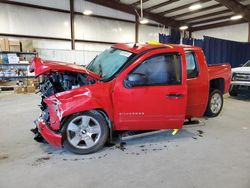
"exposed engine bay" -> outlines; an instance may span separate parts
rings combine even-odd
[[[90,76],[86,75],[88,74],[73,72],[52,72],[51,74],[43,75],[42,76],[42,80],[39,87],[42,97],[48,97],[54,94],[65,91],[80,87],[86,85],[94,84],[97,81],[88,77]]]
[[[52,72],[48,74],[42,75],[41,74],[41,79],[39,87],[39,90],[41,94],[42,99],[41,103],[40,108],[42,111],[41,116],[48,126],[50,123],[49,113],[47,105],[44,103],[43,99],[57,93],[69,90],[80,87],[86,85],[88,85],[96,83],[96,80],[92,78],[86,74],[77,72],[68,72],[64,71],[66,72]]]

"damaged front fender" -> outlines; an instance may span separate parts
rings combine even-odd
[[[75,89],[74,89],[60,93],[57,94],[44,99],[44,101],[47,105],[50,119],[50,128],[55,131],[56,131],[60,130],[61,126],[61,122],[64,117],[71,115],[75,113],[91,110],[96,109],[103,109],[108,113],[106,114],[110,114],[108,108],[110,104],[104,103],[107,101],[107,97],[103,102],[102,97],[94,95],[91,89],[91,86],[87,87],[83,87]]]

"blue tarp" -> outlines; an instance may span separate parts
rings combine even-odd
[[[205,36],[204,35],[204,40],[200,39],[187,38],[183,38],[182,43],[184,44],[197,46],[203,49],[205,55],[207,60],[207,63],[210,64],[229,63],[233,67],[237,67],[249,60],[250,60],[250,43],[245,42],[238,42],[221,39]],[[159,37],[159,42],[164,43],[173,43],[172,41],[172,37],[168,35],[160,34]]]
[[[180,39],[181,37],[179,29],[175,29],[173,28],[171,29],[171,33],[170,35],[160,34],[159,35],[159,42],[161,43],[168,44],[172,43],[170,44],[178,44],[180,43]]]

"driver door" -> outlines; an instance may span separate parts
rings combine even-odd
[[[159,49],[159,54],[153,53],[148,53],[139,59],[130,66],[118,77],[114,87],[113,94],[115,129],[118,130],[147,130],[166,129],[181,128],[185,118],[187,93],[186,80],[186,73],[182,70],[186,70],[186,63],[182,62],[183,58],[183,52],[167,52]],[[131,74],[143,75],[147,80],[145,83],[128,87],[126,83],[129,82],[128,77]]]

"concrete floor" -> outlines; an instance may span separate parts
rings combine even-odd
[[[186,125],[176,136],[172,136],[170,131],[162,131],[126,139],[125,151],[123,151],[115,146],[106,148],[95,154],[84,156],[75,155],[62,149],[55,149],[48,145],[38,143],[33,140],[33,134],[29,131],[33,126],[33,121],[39,112],[38,106],[40,98],[38,95],[30,94],[0,94],[0,187],[4,188],[23,187],[27,188],[76,187],[84,187],[89,188],[102,187],[129,187],[186,188],[216,188],[220,187],[233,188],[250,188],[250,100],[236,99],[225,97],[224,109],[219,117],[211,119],[201,119],[201,123],[197,125]]]

